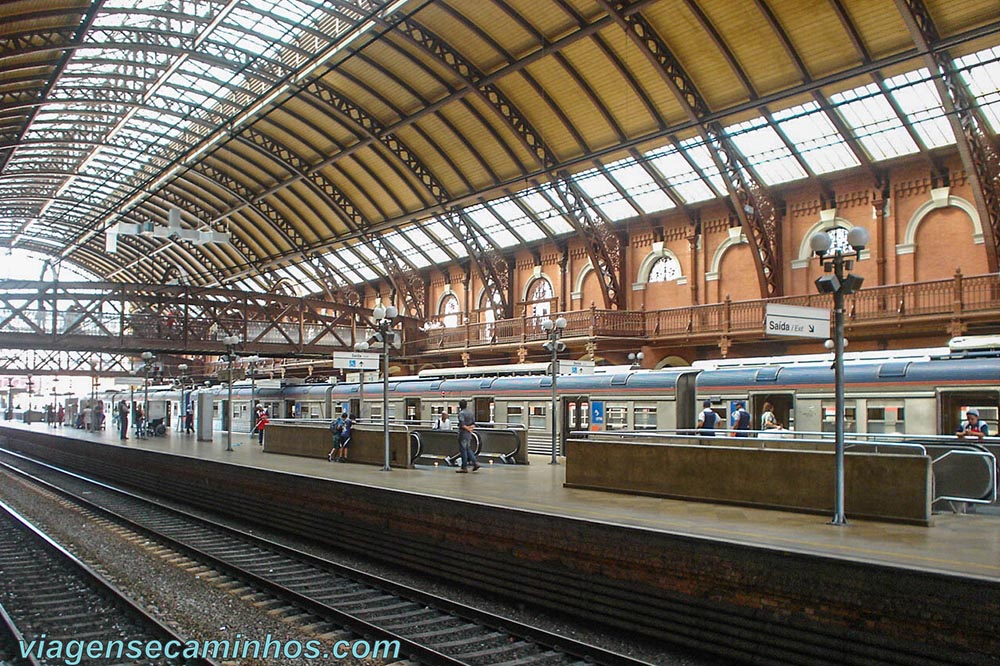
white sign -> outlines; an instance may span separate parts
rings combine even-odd
[[[379,363],[379,355],[375,353],[353,352],[333,352],[333,363],[335,368],[349,369],[372,368],[378,369]]]
[[[571,374],[582,375],[590,375],[594,374],[595,362],[591,361],[559,361],[557,372],[561,375]]]
[[[800,337],[826,339],[830,339],[830,311],[826,309],[774,304],[766,304],[765,336],[774,336]]]

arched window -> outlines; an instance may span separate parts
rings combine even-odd
[[[679,263],[673,256],[663,256],[656,260],[650,270],[648,281],[649,283],[664,282],[675,280],[681,276],[681,271]]]
[[[460,307],[458,299],[455,294],[447,294],[441,301],[439,307],[439,312],[440,320],[445,327],[457,327],[459,323],[459,317]]]
[[[539,277],[530,283],[527,292],[526,306],[529,316],[538,319],[546,317],[550,314],[554,292],[551,283],[544,277]]]
[[[838,251],[845,253],[854,251],[849,245],[847,239],[848,233],[848,229],[843,227],[836,227],[825,230],[831,239],[831,244],[826,256],[832,256]]]
[[[495,333],[495,312],[489,301],[489,289],[483,289],[481,293],[479,301],[480,321],[484,324],[480,330],[480,336],[482,340],[492,340]],[[500,303],[500,295],[495,293],[495,302]]]

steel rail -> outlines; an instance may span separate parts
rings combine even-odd
[[[61,468],[12,452],[4,452],[45,468],[197,525],[283,555],[290,561],[309,564],[322,571],[334,574],[485,627],[506,632],[517,638],[530,640],[556,653],[563,653],[581,662],[611,666],[652,666],[646,662],[563,636],[343,565],[173,507],[160,505],[142,496]],[[122,524],[131,529],[158,539],[173,548],[249,582],[324,618],[335,619],[359,635],[400,641],[401,652],[427,665],[467,666],[470,662],[443,653],[324,603],[176,539],[49,481],[1,461],[1,467]],[[483,663],[481,654],[472,663]]]

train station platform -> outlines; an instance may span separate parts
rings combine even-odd
[[[197,442],[195,436],[171,431],[166,436],[120,441],[115,431],[89,432],[72,428],[52,428],[43,424],[2,421],[0,427],[52,434],[70,438],[297,474],[486,505],[533,512],[685,537],[889,567],[1000,582],[1000,517],[995,509],[966,514],[936,513],[932,527],[852,520],[845,526],[832,526],[826,516],[564,488],[565,465],[550,465],[548,456],[531,456],[531,465],[486,465],[475,474],[456,474],[454,468],[425,466],[384,472],[370,465],[328,463],[318,459],[263,453],[255,435],[232,433],[233,452],[226,451],[226,432],[215,432],[213,442]]]

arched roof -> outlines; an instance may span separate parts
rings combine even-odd
[[[704,142],[704,128],[713,123],[723,128],[758,183],[773,185],[874,163],[955,143],[923,57],[897,3],[885,0],[184,0],[15,0],[0,4],[0,244],[57,256],[111,280],[155,282],[177,274],[194,285],[228,283],[258,289],[285,277],[312,293],[336,291],[381,276],[391,264],[403,272],[467,256],[460,229],[474,229],[498,249],[571,233],[562,203],[549,184],[555,174],[571,174],[591,207],[612,222],[726,196],[726,186]],[[1000,127],[1000,29],[995,0],[906,0],[925,6],[938,37],[932,48],[946,50],[993,133]],[[106,235],[121,223],[165,225],[171,209],[180,209],[182,229],[229,231],[232,243],[202,243],[170,236],[118,235],[116,252],[106,250]],[[630,28],[652,37],[646,49]]]

